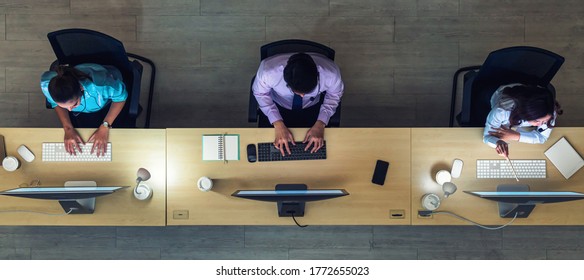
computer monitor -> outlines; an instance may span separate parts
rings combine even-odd
[[[232,194],[232,196],[255,200],[273,202],[277,202],[278,215],[281,217],[299,217],[304,216],[305,208],[305,202],[329,199],[348,195],[350,194],[343,189],[311,189],[309,190],[305,184],[279,184],[275,186],[275,190],[238,190]]]
[[[12,189],[0,192],[0,195],[13,196],[18,197],[51,200],[58,200],[66,213],[71,214],[92,214],[95,209],[95,197],[110,194],[127,186],[92,186],[88,187],[82,186],[68,186],[66,187],[29,187]]]
[[[517,214],[517,218],[527,218],[537,204],[563,202],[584,199],[584,193],[565,191],[529,191],[529,185],[499,185],[496,191],[463,191],[466,193],[486,199],[498,202],[499,214],[501,218],[514,218]]]

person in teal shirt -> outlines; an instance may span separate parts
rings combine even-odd
[[[94,143],[92,151],[97,151],[98,156],[105,153],[109,136],[109,129],[122,110],[128,95],[120,71],[112,66],[86,63],[73,67],[66,65],[58,65],[54,71],[48,71],[42,74],[40,86],[48,102],[55,110],[65,132],[64,138],[65,148],[70,154],[75,154],[77,150],[81,151],[80,145],[85,143],[73,126],[72,118],[87,115],[101,115],[96,113],[107,110],[107,114],[98,123],[102,123],[87,141]]]

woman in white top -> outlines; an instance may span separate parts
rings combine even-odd
[[[492,109],[487,118],[484,131],[483,142],[496,149],[498,154],[507,158],[509,154],[507,141],[516,141],[525,143],[538,144],[544,143],[550,135],[557,116],[562,114],[561,108],[550,91],[545,88],[520,84],[508,84],[500,87],[496,90],[491,99],[491,105]]]

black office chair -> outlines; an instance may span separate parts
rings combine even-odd
[[[264,45],[260,49],[260,61],[277,54],[290,53],[297,53],[301,52],[310,53],[319,53],[334,61],[335,56],[335,52],[333,49],[318,43],[310,41],[297,39],[289,39],[274,42]],[[258,123],[258,127],[272,127],[267,125],[261,125],[270,122],[264,121],[258,121],[258,118],[266,118],[260,110],[256,99],[250,86],[248,117],[248,122]],[[341,106],[340,102],[335,113],[330,119],[328,125],[330,127],[340,127]],[[302,122],[304,127],[310,127],[314,124],[314,120],[307,120]],[[250,82],[252,86],[255,79],[255,75]]]
[[[84,63],[93,63],[113,66],[120,70],[128,93],[128,97],[122,111],[116,120],[114,125],[117,127],[130,128],[136,128],[136,119],[143,109],[140,103],[140,94],[143,66],[138,60],[149,64],[151,68],[151,75],[144,128],[150,127],[150,121],[154,84],[156,71],[154,63],[151,60],[144,57],[126,52],[122,42],[108,35],[96,31],[84,29],[65,29],[48,33],[47,36],[57,58],[51,65],[50,70],[54,70],[57,65],[66,64],[73,66]],[[88,127],[82,123],[78,123],[79,127]],[[47,108],[51,108],[50,104],[47,102]],[[129,58],[135,59],[130,62]]]
[[[484,127],[487,116],[491,110],[490,99],[495,90],[504,84],[519,83],[547,87],[555,95],[555,89],[550,82],[565,60],[562,56],[546,50],[534,47],[524,46],[517,46],[502,49],[491,52],[483,64],[479,66],[471,66],[458,69],[454,74],[449,124],[451,128],[454,123],[454,115],[459,74],[465,73],[463,77],[462,108],[456,119],[459,125],[465,127]]]

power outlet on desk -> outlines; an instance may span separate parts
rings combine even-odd
[[[392,219],[405,219],[405,210],[401,209],[390,209],[389,218]]]
[[[433,215],[432,211],[426,210],[418,210],[417,218],[418,217],[420,219],[433,219]]]
[[[188,219],[189,217],[189,211],[187,210],[174,210],[173,213],[173,219]]]

